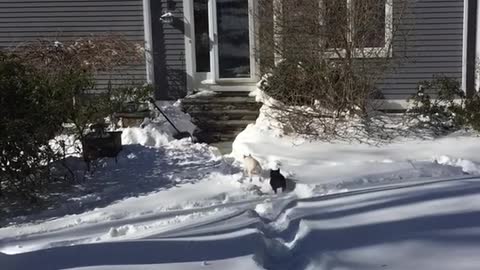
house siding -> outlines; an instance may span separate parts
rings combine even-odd
[[[10,49],[21,43],[34,41],[40,39],[58,40],[59,41],[74,40],[81,37],[111,33],[119,34],[127,39],[144,45],[143,6],[142,0],[118,0],[114,1],[108,0],[0,0],[0,49]],[[105,87],[110,80],[113,84],[139,83],[146,81],[146,72],[145,63],[121,68],[121,71],[97,74],[97,87]]]
[[[436,75],[445,75],[462,82],[464,9],[464,0],[393,0],[394,23],[399,27],[394,36],[392,52],[392,69],[386,71],[377,86],[382,93],[385,99],[394,100],[404,100],[410,97],[416,92],[421,81],[430,80]],[[269,55],[267,61],[263,60],[268,64],[273,60],[273,56]],[[260,44],[260,50],[262,50],[262,44],[263,40]],[[265,27],[272,27],[270,24]],[[265,54],[261,55],[265,58]]]
[[[153,54],[156,94],[156,98],[164,100],[181,98],[187,94],[186,77],[185,51],[184,20],[183,0],[158,0],[151,2],[152,34],[153,38]],[[170,11],[174,16],[173,23],[162,23],[159,19],[163,13]]]
[[[400,62],[384,79],[378,86],[386,99],[405,99],[415,93],[419,82],[441,74],[452,77],[460,81],[462,77],[464,6],[464,0],[394,0],[394,15],[398,11],[395,7],[403,1],[409,2],[409,10],[405,19],[401,24],[400,29],[405,35],[394,41],[393,60]],[[143,0],[0,0],[0,48],[11,48],[22,42],[27,42],[42,38],[66,40],[109,32],[118,33],[133,41],[144,42]],[[152,51],[153,53],[156,94],[157,99],[172,99],[182,97],[186,94],[185,44],[182,0],[151,0],[151,16],[153,43]],[[146,72],[145,63],[137,66],[123,68],[122,75],[116,73],[98,74],[98,85],[105,85],[112,80],[116,84],[122,84],[128,81],[146,81]],[[166,11],[172,11],[175,17],[173,23],[169,24],[162,23],[158,18]]]
[[[394,40],[393,59],[399,63],[390,74],[386,74],[384,82],[379,87],[386,99],[404,99],[409,97],[417,91],[419,81],[430,80],[435,75],[445,75],[456,79],[461,82],[462,76],[464,5],[464,0],[417,0],[410,1],[407,12],[402,15],[395,8],[394,2],[394,16],[401,16],[405,16],[399,26],[400,34],[398,38]]]

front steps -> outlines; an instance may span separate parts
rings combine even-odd
[[[211,95],[187,97],[182,100],[182,109],[192,117],[194,123],[199,129],[194,135],[202,142],[211,143],[226,142],[231,141],[249,124],[254,123],[258,116],[261,103],[257,103],[254,98],[249,96],[249,92],[220,92]]]

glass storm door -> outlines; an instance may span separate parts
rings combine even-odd
[[[251,0],[194,0],[194,4],[195,52],[195,73],[196,81],[205,80],[216,83],[226,81],[251,82],[254,77],[254,66],[252,42],[252,20],[249,9]]]
[[[249,0],[216,0],[216,20],[217,40],[216,44],[217,64],[217,79],[250,79],[252,74],[251,62],[250,27],[249,4]]]
[[[213,78],[211,70],[211,58],[212,44],[210,36],[210,30],[209,15],[210,13],[209,0],[194,0],[193,14],[195,42],[195,79],[199,82],[207,80],[212,80]]]

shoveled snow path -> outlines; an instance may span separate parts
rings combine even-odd
[[[211,216],[197,223],[183,224],[175,230],[150,236],[144,239],[54,248],[9,256],[0,257],[1,265],[9,269],[30,269],[34,266],[46,266],[40,269],[194,269],[202,268],[213,269],[227,268],[232,269],[356,269],[476,269],[480,262],[478,255],[480,244],[480,178],[467,176],[455,179],[441,179],[379,186],[336,194],[299,199],[287,194],[266,201],[273,206],[267,218],[252,210],[237,208],[237,212],[221,216]]]
[[[254,191],[245,190],[245,186],[238,182],[243,176],[239,169],[233,166],[220,155],[215,153],[215,149],[203,144],[192,144],[187,141],[175,141],[161,148],[152,148],[136,146],[127,146],[117,164],[111,161],[98,168],[93,183],[88,185],[98,185],[104,188],[94,189],[96,193],[76,198],[66,198],[61,207],[49,209],[27,218],[35,222],[0,228],[0,252],[15,253],[60,246],[141,238],[167,230],[180,224],[194,220],[200,222],[205,216],[227,216],[245,207],[251,207],[257,204],[259,199]],[[65,215],[65,211],[79,212],[77,214]],[[96,200],[91,201],[92,195]],[[51,217],[45,221],[40,220]]]

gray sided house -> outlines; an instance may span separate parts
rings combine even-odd
[[[255,38],[255,32],[258,27],[250,11],[255,9],[256,0],[0,0],[0,47],[6,48],[37,39],[46,38],[62,40],[108,32],[118,33],[130,39],[144,44],[148,52],[144,65],[129,67],[127,73],[138,80],[155,83],[157,99],[172,99],[182,97],[188,93],[201,90],[228,91],[249,91],[255,88],[260,76],[260,65],[254,57],[254,50],[261,42]],[[479,16],[477,0],[409,0],[412,13],[402,26],[409,31],[408,46],[393,46],[391,57],[403,56],[409,59],[387,77],[380,87],[384,97],[396,105],[415,92],[418,81],[431,79],[434,74],[443,74],[460,80],[464,88],[474,92],[478,87],[475,66],[480,53]],[[98,80],[118,79],[115,74],[100,74]],[[384,9],[395,15],[396,0],[385,0],[393,2],[392,10]]]

